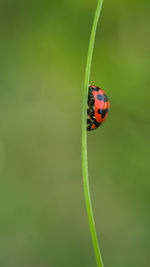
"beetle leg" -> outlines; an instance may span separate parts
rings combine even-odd
[[[91,86],[89,86],[88,95],[88,104],[90,107],[94,105],[94,95],[93,97]]]
[[[94,115],[95,110],[93,106],[92,107],[88,107],[87,110],[87,114],[91,117],[95,116]]]
[[[87,131],[90,131],[95,129],[91,127],[94,125],[92,124],[95,124],[93,119],[90,119],[90,120],[87,126]]]

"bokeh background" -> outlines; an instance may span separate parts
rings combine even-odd
[[[83,192],[81,164],[81,117],[84,76],[88,44],[93,16],[97,1],[89,0],[36,0],[25,1],[13,0],[1,0],[0,5],[0,267],[61,267],[65,266],[78,267],[87,267],[96,266],[85,208]],[[110,99],[111,107],[107,121],[98,130],[88,133],[88,144],[89,166],[91,193],[97,230],[104,262],[106,267],[146,267],[150,266],[150,166],[149,162],[150,154],[150,24],[150,1],[128,0],[106,0],[104,4],[97,33],[92,66],[91,83],[102,87],[107,93]]]

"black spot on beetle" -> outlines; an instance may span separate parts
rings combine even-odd
[[[95,125],[97,128],[103,123],[100,123],[95,120]]]
[[[95,91],[99,91],[100,89],[100,88],[95,86],[91,86],[92,90]]]
[[[107,102],[108,100],[108,98],[106,94],[104,94],[104,102]]]
[[[100,100],[104,101],[104,95],[103,95],[97,94],[99,95],[96,95],[97,100],[102,101]]]
[[[98,109],[97,113],[100,114],[102,114],[102,109]]]
[[[102,120],[108,112],[108,108],[104,110],[102,109],[100,109],[97,111],[99,115],[100,113],[102,117]]]

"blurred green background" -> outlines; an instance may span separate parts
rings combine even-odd
[[[59,1],[51,0],[37,1],[1,0],[0,5],[0,197],[0,267],[61,267],[66,266],[77,267],[96,267],[84,202],[81,166],[81,118],[83,85],[88,44],[93,16],[97,0],[63,0]],[[89,168],[91,192],[97,230],[104,262],[106,267],[150,267],[150,215],[149,211],[150,193],[150,166],[149,162],[150,148],[150,18],[150,1],[128,0],[106,0],[104,4],[97,32],[91,75],[91,83],[102,87],[107,93],[110,99],[111,107],[107,121],[98,130],[88,133]]]

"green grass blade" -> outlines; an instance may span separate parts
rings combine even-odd
[[[88,88],[90,76],[91,66],[93,51],[96,32],[98,22],[102,6],[102,4],[103,0],[98,0],[98,3],[94,17],[94,19],[91,34],[89,45],[87,60],[85,75],[84,88],[83,102],[82,119],[82,164],[83,180],[85,199],[87,212],[89,223],[92,239],[97,265],[99,267],[103,267],[103,264],[101,255],[97,236],[96,231],[94,219],[93,215],[92,206],[89,188],[88,170],[87,149],[87,133],[86,129],[87,125],[87,104]]]

